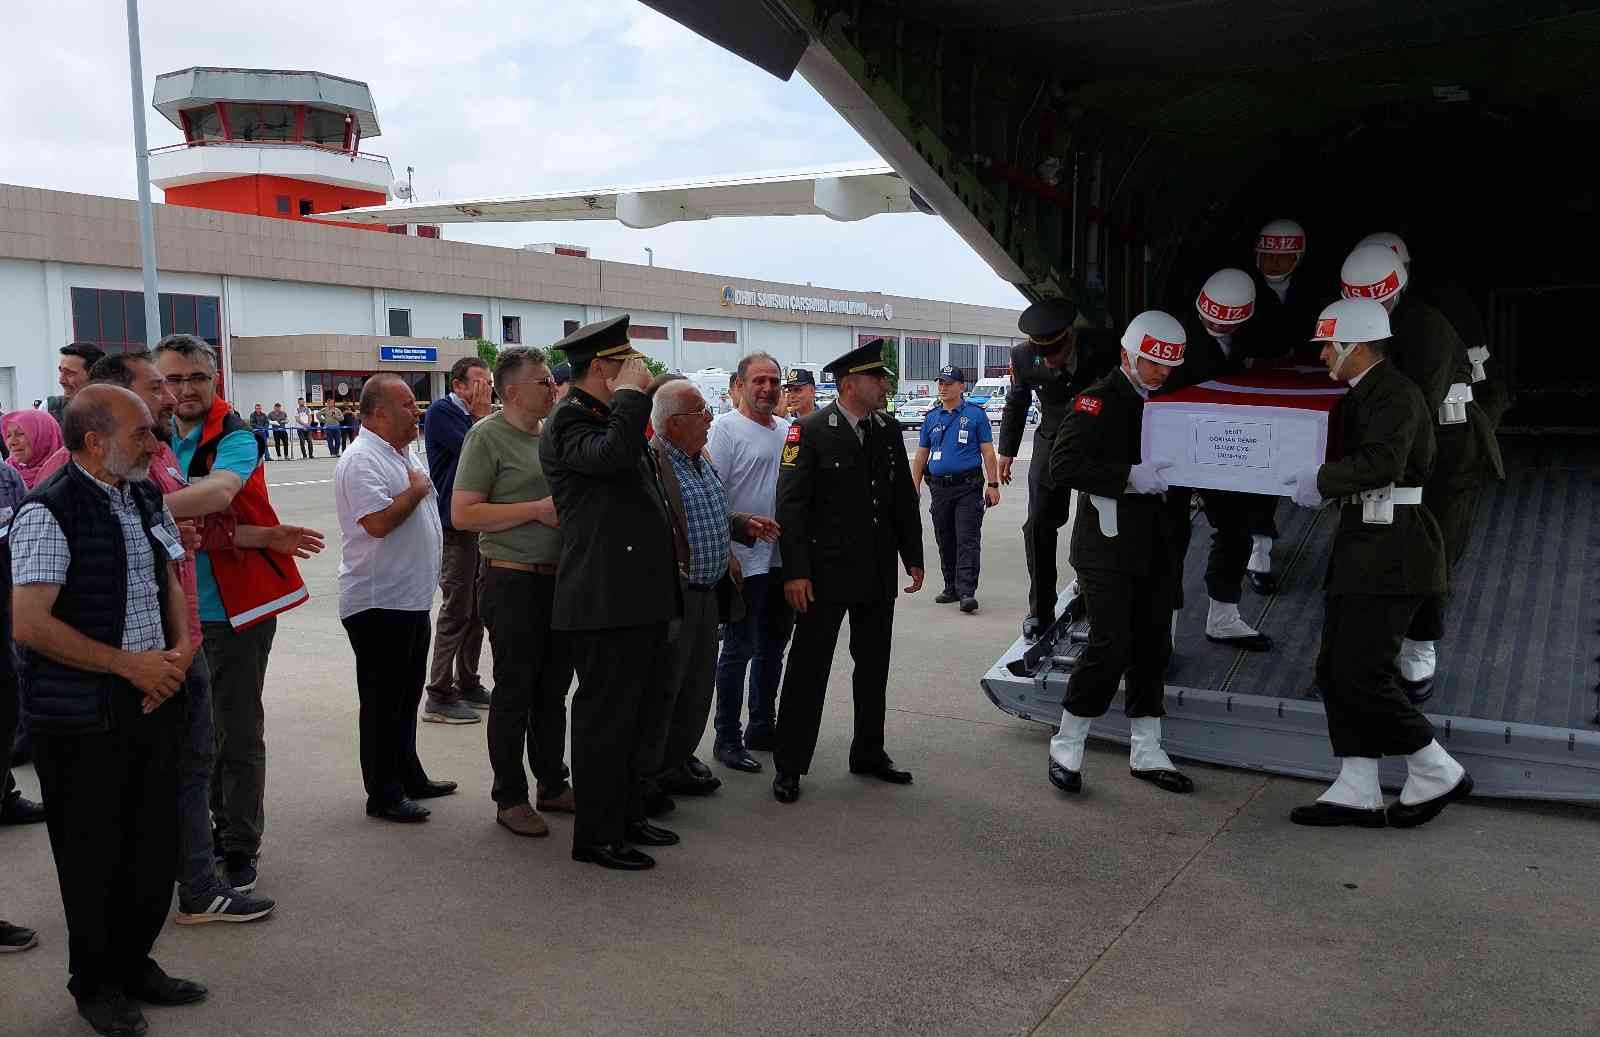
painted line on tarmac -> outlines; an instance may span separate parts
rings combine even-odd
[[[325,484],[333,482],[333,479],[322,479],[320,480],[296,481],[292,482],[270,483],[267,484],[269,488],[291,487],[300,486]]]

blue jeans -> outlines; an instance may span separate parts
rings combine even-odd
[[[716,672],[716,704],[714,724],[718,746],[738,747],[743,745],[740,721],[744,701],[747,665],[749,673],[749,730],[751,734],[772,734],[776,727],[775,717],[785,649],[794,625],[794,613],[783,597],[783,577],[780,569],[745,578],[743,588],[746,613],[744,620],[726,625]]]
[[[339,426],[324,426],[323,429],[326,441],[331,455],[338,456],[341,451],[341,430]]]
[[[179,758],[178,803],[178,857],[177,878],[182,895],[188,899],[200,898],[221,888],[222,883],[215,873],[210,805],[210,784],[216,756],[216,747],[209,668],[204,651],[200,649],[195,655],[187,672],[183,708],[185,713]]]

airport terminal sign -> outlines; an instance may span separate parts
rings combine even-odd
[[[893,321],[893,306],[887,303],[879,305],[855,300],[795,295],[784,293],[760,292],[724,286],[721,293],[722,306],[738,305],[805,313],[813,312],[837,315],[858,316],[887,321]]]
[[[417,346],[379,345],[379,362],[414,363],[422,363],[433,364],[438,362],[438,346]]]

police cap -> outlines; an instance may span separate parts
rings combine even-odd
[[[1018,328],[1035,345],[1048,348],[1065,341],[1077,316],[1077,310],[1072,302],[1064,298],[1057,297],[1044,299],[1029,306],[1019,317]]]
[[[814,374],[807,368],[790,368],[785,374],[783,384],[784,388],[801,385],[815,385]]]
[[[597,359],[625,360],[645,356],[632,348],[628,335],[630,317],[625,315],[580,327],[551,347],[562,350],[574,365]]]
[[[562,362],[554,367],[551,371],[551,375],[553,380],[556,385],[561,385],[565,384],[571,380],[571,364],[567,362]]]
[[[883,352],[886,342],[881,336],[866,343],[836,359],[825,369],[836,382],[851,374],[884,372],[886,365],[883,359]]]
[[[939,370],[937,377],[937,381],[942,382],[954,382],[965,383],[965,378],[961,371],[953,365],[946,365]]]

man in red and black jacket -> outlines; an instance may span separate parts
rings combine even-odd
[[[196,561],[197,586],[205,654],[212,673],[213,708],[218,740],[217,764],[212,787],[212,809],[218,831],[216,845],[224,857],[224,882],[244,893],[253,890],[264,819],[265,758],[262,690],[278,614],[305,602],[309,596],[291,557],[278,552],[236,548],[199,551]],[[228,511],[240,524],[268,527],[280,524],[269,502],[262,463],[265,448],[217,391],[216,357],[210,346],[194,336],[179,334],[164,337],[156,346],[156,361],[177,401],[174,451],[190,485],[165,498],[173,511],[191,517]]]

